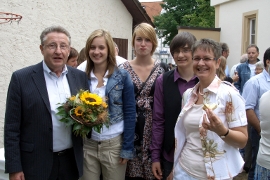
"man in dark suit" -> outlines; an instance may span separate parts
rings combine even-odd
[[[71,38],[69,33],[63,28],[59,26],[52,26],[44,30],[40,37],[41,41],[40,50],[44,57],[43,62],[22,69],[14,72],[11,79],[7,95],[4,134],[5,158],[6,163],[5,168],[11,180],[55,180],[73,180],[77,179],[82,175],[83,157],[83,145],[82,138],[74,136],[71,127],[66,127],[65,124],[59,121],[60,117],[57,114],[57,108],[59,104],[65,102],[68,97],[75,94],[81,89],[89,89],[86,74],[83,72],[65,65],[70,51]]]

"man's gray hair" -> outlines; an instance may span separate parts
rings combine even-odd
[[[243,54],[240,58],[240,63],[243,63],[247,61],[248,59],[248,55],[247,54]]]
[[[40,36],[41,44],[42,45],[44,45],[44,42],[47,38],[47,34],[51,33],[52,32],[64,33],[68,38],[69,40],[69,46],[71,43],[71,37],[69,32],[64,28],[60,26],[49,26],[51,27],[46,27],[48,28],[44,29]]]
[[[260,61],[256,63],[255,66],[256,68],[260,68],[263,69],[264,68],[264,64],[263,61]]]

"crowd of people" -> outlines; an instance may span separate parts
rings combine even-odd
[[[52,26],[45,29],[40,36],[40,50],[45,60],[37,64],[15,71],[12,75],[7,95],[4,132],[5,162],[5,172],[9,174],[10,180],[78,180],[144,180],[203,180],[211,179],[230,180],[244,170],[249,173],[248,179],[264,180],[270,177],[270,137],[269,114],[268,110],[270,91],[270,47],[265,51],[263,61],[258,60],[259,48],[253,44],[249,45],[246,52],[232,69],[230,74],[226,60],[230,54],[228,44],[205,38],[198,40],[190,32],[182,32],[176,35],[170,43],[170,50],[175,66],[152,58],[158,44],[155,29],[147,23],[140,23],[133,29],[132,44],[135,56],[131,61],[118,56],[119,49],[109,32],[103,29],[97,29],[90,34],[83,49],[79,52],[71,46],[71,38],[69,32],[61,26]],[[108,106],[109,126],[103,125],[100,133],[94,128],[83,138],[74,134],[72,128],[59,121],[58,109],[59,103],[64,103],[67,98],[77,94],[80,89],[87,90],[105,99]]]

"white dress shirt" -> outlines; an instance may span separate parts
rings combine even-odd
[[[122,134],[124,130],[124,121],[121,121],[119,122],[109,126],[108,129],[104,124],[103,126],[100,133],[96,132],[97,131],[92,130],[91,138],[96,141],[102,141],[110,139]],[[94,93],[98,95],[103,98],[107,98],[105,96],[105,92],[108,79],[107,77],[108,71],[106,73],[103,78],[103,86],[99,87],[97,87],[98,83],[98,80],[94,73],[93,74],[93,70],[90,74],[91,83],[89,86],[91,93]],[[77,68],[83,71],[85,71],[86,64],[85,62],[85,66],[83,65]]]
[[[45,76],[45,78],[50,105],[51,111],[52,121],[53,127],[52,131],[53,135],[53,151],[56,152],[66,149],[70,148],[74,145],[72,145],[71,135],[72,131],[71,132],[71,127],[66,127],[65,123],[58,121],[61,117],[57,115],[58,110],[56,109],[61,105],[58,103],[64,103],[71,95],[69,85],[67,80],[66,75],[68,71],[67,67],[65,66],[62,73],[60,77],[58,77],[55,73],[51,71],[45,63],[43,60],[44,78]]]

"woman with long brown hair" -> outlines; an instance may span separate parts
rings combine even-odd
[[[108,105],[109,117],[109,127],[103,125],[102,129],[100,133],[93,129],[87,136],[84,141],[84,157],[83,176],[80,180],[95,180],[99,179],[102,173],[103,180],[124,180],[127,162],[128,160],[133,158],[134,151],[134,147],[133,143],[135,126],[136,113],[134,95],[134,88],[130,76],[126,70],[117,68],[115,56],[115,50],[112,38],[108,31],[102,29],[98,29],[91,33],[86,43],[85,52],[87,63],[81,64],[78,68],[86,72],[89,78],[89,87],[90,91],[106,99]]]

